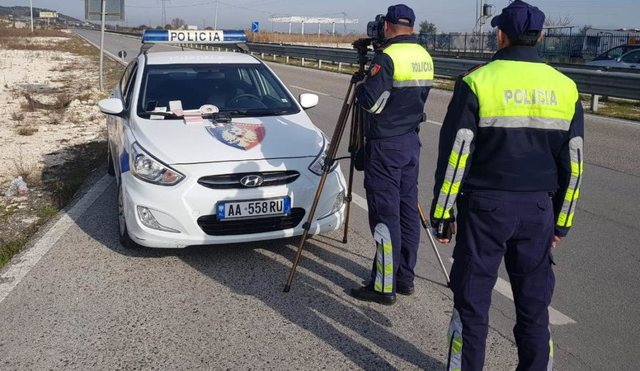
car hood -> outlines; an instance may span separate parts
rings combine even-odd
[[[184,120],[150,120],[136,117],[136,125],[132,126],[133,134],[139,144],[155,157],[167,164],[186,164],[215,162],[238,161],[317,156],[323,147],[324,137],[321,131],[313,125],[304,111],[294,115],[248,118],[233,118],[230,124],[213,124],[209,121],[186,124]]]

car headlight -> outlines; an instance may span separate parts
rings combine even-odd
[[[130,160],[131,161],[130,168],[133,175],[142,180],[154,184],[166,186],[171,186],[180,182],[185,176],[157,160],[143,150],[141,146],[136,142],[132,144]]]
[[[323,145],[321,150],[314,160],[310,165],[308,169],[315,174],[320,176],[322,175],[328,148],[329,148],[330,142],[323,134]],[[338,161],[334,161],[331,167],[330,171],[335,170],[338,165]]]

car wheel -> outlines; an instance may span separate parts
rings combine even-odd
[[[122,182],[119,183],[118,190],[118,200],[117,198],[118,206],[118,214],[119,236],[119,240],[122,246],[127,249],[134,249],[140,247],[129,235],[128,230],[126,224],[126,218],[124,202],[124,197],[122,189]]]
[[[107,171],[108,175],[113,176],[115,176],[115,169],[113,159],[112,159],[110,147],[108,143],[107,144]]]

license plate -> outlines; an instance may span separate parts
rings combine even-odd
[[[289,197],[271,199],[230,202],[222,202],[217,204],[217,214],[218,220],[247,219],[260,217],[286,215],[290,214],[291,208],[291,202]]]

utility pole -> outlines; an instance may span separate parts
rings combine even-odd
[[[482,13],[480,16],[481,17],[480,21],[479,32],[481,36],[483,32],[484,20],[484,0],[480,0],[480,6],[479,8]]]
[[[171,1],[169,0],[160,0],[162,4],[162,28],[164,28],[165,27],[167,23],[166,14],[166,2]]]
[[[101,31],[100,54],[100,63],[99,61],[100,69],[100,91],[104,91],[103,74],[104,47],[105,19],[106,21],[106,0],[101,0]]]
[[[215,14],[214,23],[214,30],[217,30],[218,28],[217,26],[218,14],[219,0],[216,0]]]
[[[32,0],[30,0],[30,11],[31,29],[32,34],[34,31],[34,26],[33,13],[33,9]]]
[[[343,35],[346,35],[346,19],[347,13],[345,12],[341,12],[343,16],[343,20],[344,30]]]

